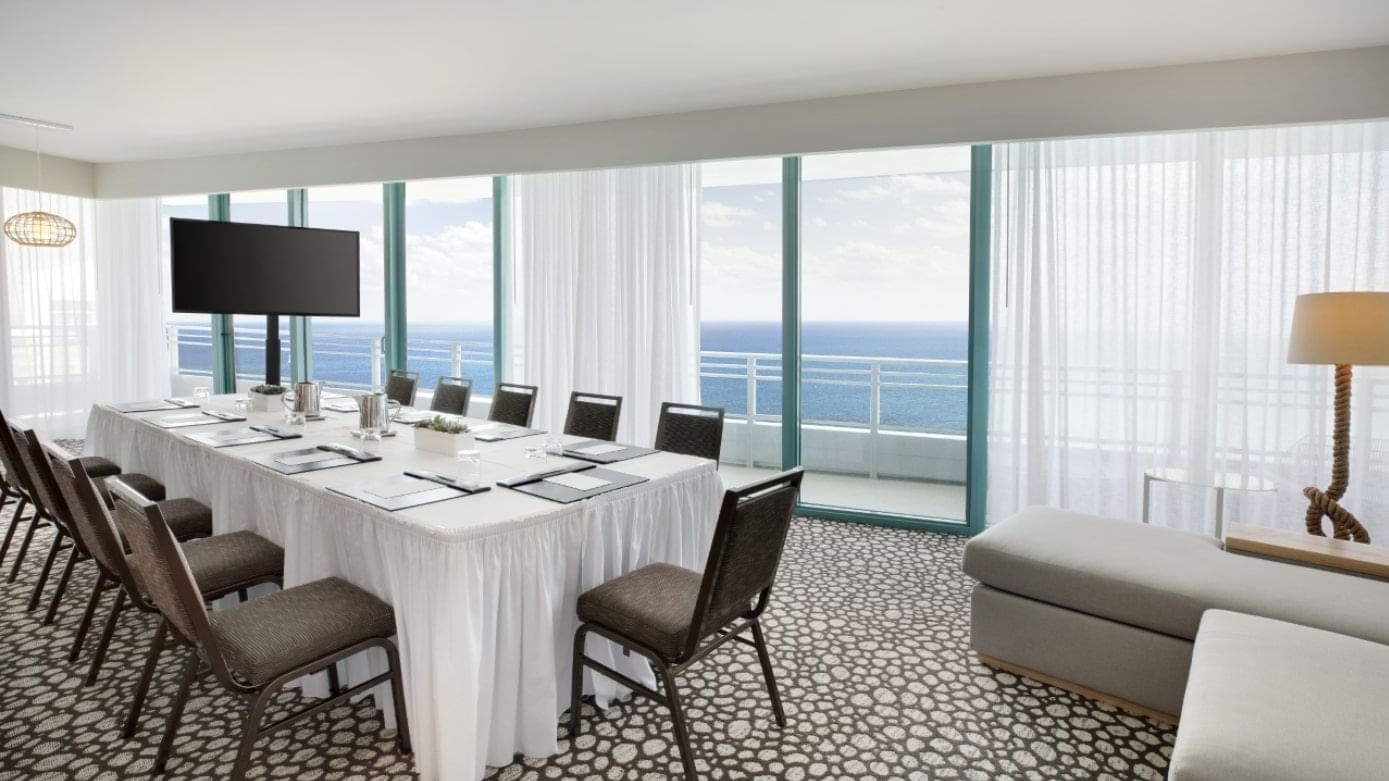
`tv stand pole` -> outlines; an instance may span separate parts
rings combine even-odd
[[[265,384],[270,385],[279,385],[281,381],[280,368],[280,362],[281,346],[279,334],[279,319],[277,315],[266,315],[265,367]]]

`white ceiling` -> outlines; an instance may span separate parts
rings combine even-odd
[[[0,111],[75,125],[71,134],[44,133],[44,151],[99,162],[168,158],[460,134],[931,86],[1389,44],[1389,0],[752,0],[549,0],[414,0],[241,0],[231,2],[68,0],[8,1],[0,15]],[[34,131],[0,122],[0,144],[32,148]]]

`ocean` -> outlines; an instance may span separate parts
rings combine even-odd
[[[808,423],[868,425],[871,413],[870,375],[876,363],[880,381],[879,422],[882,427],[963,435],[966,421],[967,324],[959,322],[809,322],[802,325],[802,418]],[[771,354],[756,359],[758,376],[755,401],[758,417],[781,414],[781,327],[776,322],[707,322],[701,325],[702,375],[701,382],[702,403],[724,407],[730,416],[747,414],[747,357],[711,357],[708,352]],[[432,388],[438,376],[451,374],[451,343],[468,342],[462,374],[473,378],[477,394],[490,395],[493,385],[490,324],[411,324],[408,329],[410,368],[420,372],[421,388]],[[365,385],[370,371],[369,342],[384,331],[381,323],[314,323],[313,376],[330,382]],[[188,372],[210,372],[210,349],[204,332],[180,342],[179,365]],[[246,376],[258,375],[263,359],[262,336],[249,330],[237,342],[236,356],[239,373]],[[960,362],[941,365],[902,363],[903,359],[926,359]],[[288,377],[288,348],[286,343],[281,373]],[[837,356],[833,361],[817,359],[812,356]]]

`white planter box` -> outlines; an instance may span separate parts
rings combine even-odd
[[[251,404],[251,409],[260,412],[271,412],[283,409],[282,394],[271,395],[252,392],[248,392]]]
[[[466,432],[454,434],[436,431],[416,426],[414,430],[414,440],[416,449],[453,456],[459,451],[475,449],[475,442],[472,432]]]

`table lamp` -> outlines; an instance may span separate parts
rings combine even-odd
[[[1389,365],[1389,292],[1334,292],[1299,295],[1295,303],[1287,361],[1293,364],[1335,365],[1335,385],[1332,478],[1326,490],[1309,487],[1302,492],[1309,499],[1306,521],[1307,533],[1323,537],[1322,516],[1330,517],[1335,538],[1369,542],[1369,534],[1353,515],[1338,503],[1346,489],[1349,476],[1351,365]]]

